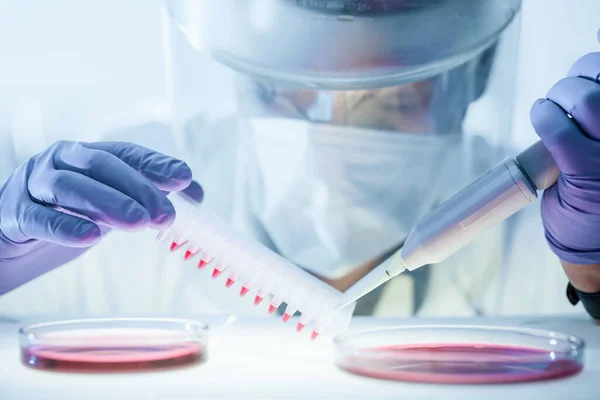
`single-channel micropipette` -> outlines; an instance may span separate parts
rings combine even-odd
[[[392,278],[407,270],[411,271],[425,265],[441,262],[475,239],[483,231],[499,223],[519,211],[538,197],[537,191],[542,191],[555,184],[560,173],[550,153],[542,142],[538,141],[515,157],[506,159],[428,214],[416,224],[407,237],[402,248],[360,280],[344,293],[345,300],[344,305],[352,303]]]

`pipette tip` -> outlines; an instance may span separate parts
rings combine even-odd
[[[382,263],[371,271],[348,289],[344,294],[343,300],[338,307],[343,308],[351,304],[385,283],[394,276],[388,272],[389,261],[387,261]]]

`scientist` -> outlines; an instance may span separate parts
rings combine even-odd
[[[208,197],[235,200],[230,212],[215,209],[247,233],[340,290],[348,288],[399,246],[413,223],[450,193],[465,184],[455,179],[453,166],[463,148],[461,132],[467,108],[484,93],[497,45],[491,40],[487,46],[455,63],[431,63],[429,74],[408,71],[411,59],[421,67],[442,53],[439,48],[415,47],[394,59],[387,59],[384,68],[416,77],[385,85],[378,81],[334,90],[300,89],[276,83],[285,79],[288,63],[305,63],[302,46],[281,56],[281,65],[271,65],[275,80],[253,79],[261,71],[244,71],[234,58],[225,58],[226,66],[239,70],[235,84],[241,107],[237,122],[226,126],[237,133],[214,135],[215,126],[201,125],[191,148],[206,138],[217,151],[211,153],[222,165],[235,166],[234,170],[202,168],[208,161],[185,157],[186,162],[125,140],[92,142],[60,141],[15,167],[0,188],[0,278],[1,310],[25,311],[38,295],[53,311],[138,313],[195,310],[203,301],[214,302],[213,311],[230,311],[231,297],[217,302],[214,292],[181,274],[167,277],[165,258],[149,249],[143,257],[133,236],[118,236],[124,233],[164,229],[176,218],[167,192],[184,190],[199,202]],[[574,304],[580,299],[590,315],[600,317],[600,53],[589,53],[576,62],[568,73],[531,110],[531,124],[553,155],[562,173],[557,184],[543,194],[541,213],[547,243],[559,259],[569,279],[568,298]],[[563,310],[550,281],[533,291],[535,275],[516,292],[491,281],[520,279],[515,270],[534,268],[523,259],[515,263],[517,239],[495,237],[491,246],[502,247],[504,268],[487,268],[485,256],[454,262],[476,264],[469,270],[454,269],[461,283],[434,276],[424,267],[413,276],[413,301],[409,314],[438,307],[442,313],[462,314],[461,301],[471,313],[507,313]],[[376,7],[370,2],[350,2],[346,13],[396,16],[408,10],[413,17],[436,18],[448,10],[409,9],[406,2],[391,2],[398,8]],[[403,290],[389,285],[357,306],[358,313],[377,314],[384,302],[398,309]],[[357,60],[351,46],[347,56],[318,66],[335,74]],[[382,61],[374,48],[355,40],[347,46],[364,45],[360,65],[371,67]],[[521,1],[483,2],[480,14],[507,6],[516,13]],[[393,53],[401,43],[390,39],[388,44],[378,41],[380,48]],[[113,235],[112,247],[127,237],[129,248],[101,247]],[[297,2],[296,6],[314,12],[320,2]],[[263,57],[260,41],[255,41],[249,57]],[[466,39],[468,32],[458,32],[447,40]],[[329,56],[314,49],[311,61]],[[544,248],[526,248],[525,253],[540,253]],[[490,272],[494,278],[479,275],[473,269]],[[45,288],[34,284],[48,277]],[[447,288],[456,284],[460,297]],[[103,279],[99,269],[111,271]],[[370,8],[358,8],[359,3],[371,4]],[[454,15],[472,11],[452,10]],[[532,230],[520,228],[526,237]],[[286,27],[293,32],[293,20]],[[483,21],[491,26],[495,19]],[[523,300],[528,295],[537,301]]]

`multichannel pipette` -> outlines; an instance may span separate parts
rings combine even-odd
[[[235,231],[224,221],[188,199],[182,193],[173,193],[168,195],[176,210],[176,221],[158,236],[159,242],[171,237],[170,251],[175,251],[185,246],[184,260],[190,260],[198,255],[198,268],[202,269],[209,265],[212,269],[211,276],[216,279],[223,274],[227,276],[224,287],[231,288],[237,283],[241,283],[239,294],[243,297],[250,293],[254,294],[254,304],[258,305],[264,300],[269,301],[268,313],[273,314],[283,302],[287,305],[282,319],[285,323],[297,312],[301,313],[296,329],[299,333],[307,324],[312,326],[311,338],[315,339],[320,333],[327,332],[335,334],[343,332],[348,328],[355,304],[346,304],[342,307],[344,300],[343,294],[301,268],[259,243],[255,242]]]
[[[495,225],[519,211],[538,197],[537,191],[542,191],[555,184],[560,173],[551,155],[542,142],[538,141],[515,157],[506,159],[420,220],[409,234],[402,248],[360,280],[344,293],[345,299],[344,304],[350,304],[392,278],[407,270],[412,271],[422,266],[443,261],[476,238],[482,231]]]

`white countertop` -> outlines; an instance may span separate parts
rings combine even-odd
[[[36,371],[23,366],[19,360],[18,328],[24,323],[0,321],[0,399],[157,399],[172,400],[210,398],[330,398],[479,399],[596,399],[600,398],[600,327],[588,319],[576,317],[538,317],[511,319],[391,319],[354,318],[351,329],[361,329],[366,327],[432,323],[509,325],[551,329],[579,336],[586,340],[585,369],[575,377],[554,381],[506,385],[451,386],[403,383],[377,380],[352,375],[337,369],[333,363],[333,349],[329,338],[310,342],[306,331],[301,338],[292,327],[273,319],[238,319],[226,326],[221,325],[225,318],[195,318],[212,324],[213,328],[208,350],[210,358],[204,364],[184,369],[151,373],[113,374],[77,374]]]

